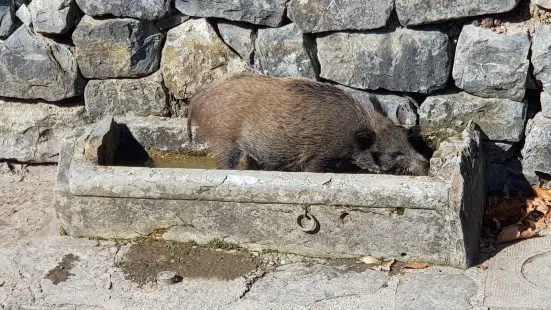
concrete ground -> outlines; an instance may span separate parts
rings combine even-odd
[[[141,286],[127,279],[117,264],[129,250],[130,246],[61,236],[52,203],[52,192],[56,166],[31,166],[25,171],[12,171],[0,164],[0,309],[66,310],[133,309],[421,309],[551,309],[551,236],[526,240],[500,250],[487,264],[488,269],[474,268],[464,271],[451,268],[431,267],[421,270],[404,270],[397,274],[367,269],[361,272],[347,271],[341,267],[291,260],[264,274],[251,275],[227,281],[212,279],[185,279],[175,284],[148,284]],[[52,278],[52,271],[57,271],[62,277]]]

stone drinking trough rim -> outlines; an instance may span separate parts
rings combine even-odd
[[[355,207],[399,208],[436,210],[449,201],[450,183],[433,176],[410,176],[375,174],[356,174],[236,170],[134,167],[98,165],[96,156],[89,157],[90,151],[97,153],[98,145],[113,130],[116,123],[112,122],[108,127],[101,125],[92,130],[96,133],[80,136],[73,147],[85,151],[73,153],[69,171],[69,191],[76,196],[178,200],[194,200],[228,202],[313,205],[325,205]],[[403,205],[403,201],[409,201],[408,205]]]

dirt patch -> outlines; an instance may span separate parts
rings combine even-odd
[[[75,275],[69,272],[75,266],[75,262],[79,261],[79,257],[72,254],[69,254],[64,256],[61,262],[54,268],[49,271],[45,278],[51,280],[54,285],[67,281],[70,276]]]
[[[224,280],[231,280],[246,275],[261,265],[259,259],[247,251],[240,249],[227,250],[201,247],[190,243],[181,243],[169,241],[147,239],[131,245],[123,260],[119,264],[126,278],[140,285],[155,281],[156,275],[163,271],[172,271],[184,279],[189,278],[212,278]]]
[[[400,261],[396,261],[391,267],[389,274],[391,276],[399,275],[404,274],[404,268],[407,264],[406,262]]]

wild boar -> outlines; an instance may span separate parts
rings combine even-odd
[[[385,116],[380,103],[374,95],[370,97],[372,106],[361,103],[336,86],[303,78],[284,78],[245,73],[236,75],[212,83],[196,94],[191,100],[188,111],[188,128],[196,123],[198,137],[205,142],[216,159],[218,169],[235,169],[242,158],[246,158],[250,168],[266,170],[316,172],[347,172],[356,171],[371,173],[426,175],[429,161],[411,145],[407,129],[394,124]],[[191,130],[188,131],[191,140]]]

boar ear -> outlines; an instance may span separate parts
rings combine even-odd
[[[362,151],[369,149],[374,144],[375,140],[375,133],[371,131],[367,130],[363,130],[358,132],[355,134],[355,139],[357,144]]]
[[[375,95],[371,94],[369,95],[369,99],[372,105],[374,110],[378,112],[380,114],[384,116],[386,116],[386,114],[382,105],[378,98]]]

